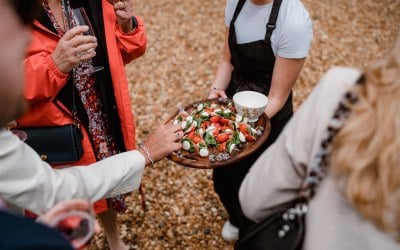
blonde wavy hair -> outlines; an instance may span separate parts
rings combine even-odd
[[[333,172],[342,180],[344,193],[347,199],[364,218],[373,222],[377,227],[386,232],[393,233],[398,237],[400,230],[400,37],[399,35],[392,49],[385,58],[365,70],[363,82],[354,88],[359,98],[357,103],[352,107],[350,116],[343,127],[333,141],[331,162]]]

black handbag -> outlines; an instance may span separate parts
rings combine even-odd
[[[266,218],[259,222],[252,225],[239,240],[235,243],[235,249],[240,250],[297,250],[301,249],[305,231],[304,224],[304,217],[307,211],[307,202],[302,199],[296,199],[268,209],[271,213]]]
[[[79,126],[72,124],[67,124],[69,125],[45,127],[23,128],[18,129],[24,131],[27,135],[27,139],[24,141],[29,145],[40,155],[41,159],[51,164],[58,164],[69,163],[77,161],[81,158],[83,151],[81,140],[82,136]]]
[[[74,89],[73,91],[72,98],[72,111],[74,123],[60,126],[36,127],[27,127],[17,128],[17,130],[23,130],[27,135],[25,142],[29,145],[40,155],[41,159],[51,164],[64,164],[78,161],[83,156],[83,149],[81,141],[83,137],[77,117],[76,94]]]

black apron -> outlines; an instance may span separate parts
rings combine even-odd
[[[231,99],[236,92],[250,90],[260,92],[268,96],[270,88],[275,62],[275,56],[272,49],[270,39],[275,26],[279,11],[281,2],[282,0],[274,1],[269,20],[266,26],[266,32],[264,40],[260,40],[242,44],[237,43],[235,26],[234,24],[246,0],[240,0],[236,8],[230,24],[228,41],[231,55],[231,63],[234,68],[229,86],[226,92],[227,96]],[[284,118],[291,115],[293,110],[292,99],[292,93],[290,93],[289,97],[281,110],[275,115],[273,119]]]
[[[275,56],[272,49],[270,39],[275,26],[280,7],[281,0],[274,0],[269,20],[266,26],[266,30],[265,39],[257,41],[241,44],[237,43],[235,26],[235,22],[246,0],[239,0],[230,24],[228,41],[231,55],[231,63],[234,68],[226,94],[230,99],[237,92],[248,90],[260,92],[268,96],[275,62]],[[293,113],[292,92],[282,109],[271,119],[271,131],[267,140],[260,149],[244,160],[232,166],[215,169],[213,173],[214,189],[218,194],[228,213],[230,222],[237,227],[241,227],[246,220],[241,210],[238,198],[238,192],[242,181],[250,168],[255,161],[266,148],[274,142]]]

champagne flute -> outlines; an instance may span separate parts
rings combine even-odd
[[[86,35],[95,36],[95,35],[94,31],[87,14],[84,8],[83,7],[70,10],[70,14],[66,12],[67,16],[67,21],[69,28],[80,26],[84,26],[85,25],[89,27],[88,31],[83,33],[83,35]],[[101,70],[104,69],[104,66],[93,66],[93,61],[92,59],[88,59],[81,62],[80,63],[80,67],[83,68],[83,71],[77,73],[82,74],[90,74]]]

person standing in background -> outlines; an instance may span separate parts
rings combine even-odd
[[[229,241],[238,239],[239,227],[246,222],[240,207],[238,197],[238,192],[241,182],[251,166],[258,157],[267,147],[273,143],[293,113],[292,89],[300,73],[311,44],[313,33],[311,19],[307,11],[299,0],[227,0],[225,12],[226,35],[223,58],[219,66],[213,83],[209,91],[208,98],[227,97],[231,99],[236,92],[248,90],[256,91],[265,94],[270,99],[265,111],[271,122],[271,132],[268,139],[260,149],[247,158],[233,166],[215,169],[213,173],[214,188],[228,213],[229,219],[225,222],[222,232],[222,237]]]
[[[74,118],[72,112],[73,92],[76,92],[77,115],[83,135],[82,143],[84,152],[82,158],[72,165],[87,165],[125,151],[135,149],[135,130],[130,97],[124,66],[128,63],[144,54],[146,47],[145,28],[142,19],[133,15],[131,2],[119,0],[115,1],[101,0],[89,1],[67,0],[44,0],[42,4],[42,12],[33,24],[32,34],[33,38],[28,50],[25,62],[25,74],[26,80],[25,97],[28,101],[30,108],[28,113],[17,120],[17,127],[36,127],[55,126],[74,123]],[[116,212],[123,213],[126,209],[125,198],[127,194],[122,194],[95,203],[94,208],[104,229],[108,244],[112,250],[128,249],[119,237]],[[65,13],[71,13],[71,9],[83,7],[88,15],[96,37],[80,35],[88,29],[83,26],[69,29],[69,16]],[[95,73],[86,74],[82,65],[86,63],[105,66],[102,70]]]

